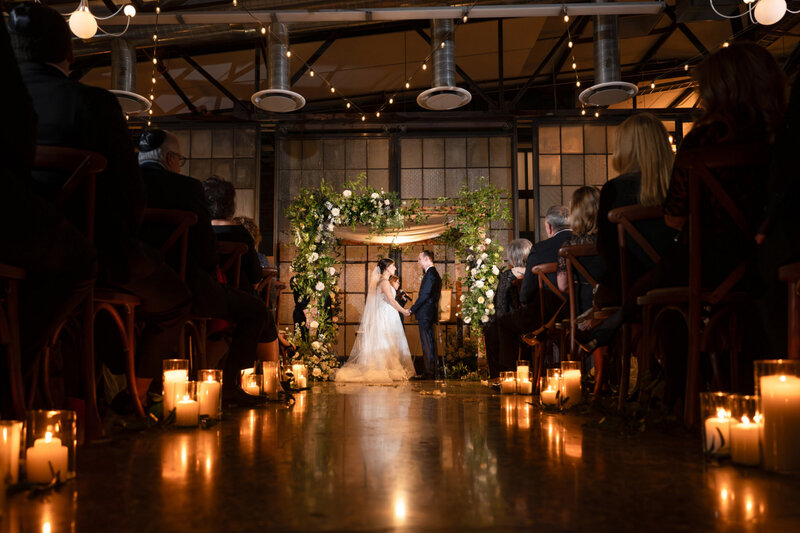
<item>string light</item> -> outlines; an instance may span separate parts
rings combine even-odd
[[[652,83],[651,81],[650,87],[651,89],[655,89],[656,85],[654,80]]]
[[[586,111],[585,109],[581,109],[581,115],[584,116],[586,115]]]
[[[286,55],[287,58],[291,58],[292,54],[291,50],[287,50]]]
[[[408,82],[405,83],[405,88],[408,89],[410,88],[410,83]]]
[[[440,48],[445,48],[446,43],[444,41],[440,43]]]
[[[567,23],[569,22],[569,17],[566,13],[563,18],[564,22]]]
[[[729,42],[725,41],[727,42],[724,42],[722,46],[725,48],[729,47]]]
[[[422,68],[422,70],[427,70],[427,64],[425,63],[423,63]]]
[[[381,113],[380,112],[379,110],[377,113],[376,111],[376,118],[379,118]]]
[[[389,102],[390,105],[394,103],[394,101],[392,97],[391,99],[390,97]]]
[[[366,119],[365,115],[362,115],[361,117],[361,121],[364,122]]]
[[[346,103],[346,108],[349,109],[350,109],[351,105],[351,103],[349,102]]]
[[[570,49],[573,48],[574,45],[572,41],[571,40],[568,42],[568,46]]]
[[[688,71],[689,69],[689,65],[687,64],[685,65],[684,66],[684,71]]]
[[[464,14],[462,19],[463,23],[466,23],[468,20],[468,16],[466,13]]]
[[[599,117],[599,111],[595,111],[594,115],[596,119],[597,118]]]
[[[266,35],[267,30],[266,29],[264,26],[261,26],[261,31],[262,35]]]
[[[314,77],[315,74],[313,70],[310,70],[310,77]]]
[[[334,87],[330,87],[330,91],[331,93],[335,93],[335,89]]]
[[[152,36],[153,42],[153,56],[152,63],[153,63],[151,79],[151,86],[149,94],[149,99],[151,103],[148,113],[147,125],[151,127],[151,118],[153,114],[153,109],[157,84],[158,55],[159,27],[159,22],[160,6],[159,4],[160,0],[157,0],[154,32]]]
[[[574,42],[572,38],[569,22],[569,17],[566,10],[566,7],[562,8],[563,20],[566,25],[567,39],[567,44],[572,62],[571,67],[575,75],[575,87],[580,89],[581,85],[577,68],[577,62],[574,53]],[[581,109],[581,116],[586,116],[586,111],[585,106],[582,102]]]
[[[235,8],[236,6],[237,8],[238,4],[237,0],[232,0],[232,3]]]

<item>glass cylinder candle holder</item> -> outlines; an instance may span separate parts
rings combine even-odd
[[[559,369],[547,369],[547,376],[540,377],[540,404],[544,407],[551,407],[558,408],[560,401],[561,375]]]
[[[518,370],[516,373],[517,385],[517,393],[525,395],[531,395],[533,391],[532,373],[528,371],[523,372]]]
[[[24,424],[22,421],[10,420],[0,420],[0,490],[4,488],[3,481],[5,479],[8,485],[15,485],[19,482],[20,456]]]
[[[200,407],[197,396],[197,382],[193,381],[187,381],[180,385],[176,386],[180,396],[176,404],[175,411],[175,425],[178,427],[196,427],[199,422],[199,411]]]
[[[703,449],[706,456],[713,457],[724,457],[730,455],[731,445],[730,432],[732,409],[732,395],[724,392],[705,392],[700,394],[700,404],[702,425]]]
[[[208,417],[212,419],[217,419],[221,418],[222,406],[222,387],[223,371],[216,369],[206,369],[198,371],[197,394],[199,405],[199,415]]]
[[[576,405],[581,402],[582,393],[581,380],[581,361],[561,361],[561,402],[563,407],[566,408]]]
[[[514,394],[516,391],[516,372],[512,371],[506,371],[504,372],[500,372],[501,386],[501,394]]]
[[[168,359],[163,361],[163,383],[162,387],[163,407],[164,419],[168,416],[170,412],[176,408],[177,403],[182,397],[183,383],[188,382],[189,368],[189,359]]]
[[[76,416],[75,411],[59,410],[33,410],[27,412],[25,455],[26,477],[29,482],[47,484],[57,477],[61,482],[74,478],[76,474],[76,449],[77,445]]]
[[[300,390],[307,388],[308,384],[308,370],[306,366],[302,364],[295,363],[292,366],[293,381],[292,379],[293,388]]]
[[[529,361],[521,359],[517,361],[516,366],[517,376],[527,376],[530,371],[530,366]]]
[[[800,400],[800,360],[763,360],[754,362],[756,390],[760,398],[761,414],[763,418],[762,441],[763,464],[767,470],[786,473],[800,472]]]
[[[262,392],[262,376],[255,374],[252,367],[242,370],[241,381],[241,388],[246,393],[255,396],[260,396]]]
[[[761,461],[760,438],[763,427],[760,413],[759,400],[758,396],[742,395],[732,395],[732,418],[730,428],[731,458],[734,463],[750,466],[758,466]]]
[[[263,361],[262,364],[263,373],[262,392],[270,400],[278,400],[280,389],[281,391],[279,365],[277,361]]]

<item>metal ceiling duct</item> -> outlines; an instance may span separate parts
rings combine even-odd
[[[619,103],[635,96],[639,90],[636,85],[621,81],[618,33],[618,15],[597,15],[594,19],[594,62],[595,84],[580,93],[579,100],[585,104],[596,106],[607,106]]]
[[[455,85],[455,68],[454,25],[452,19],[433,19],[431,23],[432,31],[432,55],[431,59],[432,75],[432,88],[420,93],[417,98],[418,105],[429,110],[448,110],[460,107],[470,102],[472,97],[470,92]]]
[[[251,102],[257,107],[267,111],[284,113],[298,110],[304,106],[306,102],[303,96],[289,89],[289,60],[287,56],[288,46],[288,32],[284,23],[271,23],[269,29],[267,89],[256,92],[251,97]]]
[[[132,42],[119,38],[112,40],[111,47],[111,92],[115,94],[124,112],[129,115],[134,115],[146,112],[151,106],[150,100],[136,93],[136,49]]]

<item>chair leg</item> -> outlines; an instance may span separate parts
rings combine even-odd
[[[699,407],[700,375],[700,362],[702,334],[701,329],[701,319],[700,312],[701,308],[699,299],[691,299],[689,309],[689,339],[686,384],[684,412],[684,424],[688,427],[694,427],[699,417],[698,411]]]
[[[15,417],[24,421],[25,413],[24,382],[22,374],[21,347],[19,331],[18,282],[14,280],[8,280],[7,310],[5,318],[8,325],[8,346],[7,363],[9,374],[13,409]]]
[[[630,371],[630,341],[631,333],[629,324],[625,323],[622,327],[622,345],[620,351],[620,375],[619,390],[618,409],[623,410],[627,398],[629,385]]]
[[[595,376],[594,399],[595,401],[599,396],[606,379],[608,363],[608,347],[597,348],[592,354],[595,368]]]
[[[82,366],[84,393],[86,405],[85,410],[85,440],[90,441],[104,436],[104,430],[97,403],[97,395],[94,350],[94,302],[93,295],[89,295],[84,305],[84,343],[82,353]]]
[[[129,391],[133,399],[134,406],[137,416],[141,418],[145,417],[144,409],[140,399],[138,388],[136,381],[135,364],[135,326],[134,309],[125,304],[125,341],[127,349],[126,359],[127,377]]]

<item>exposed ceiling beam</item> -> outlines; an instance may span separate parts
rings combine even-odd
[[[667,109],[673,109],[676,107],[692,94],[694,90],[694,86],[690,86],[685,88],[681,93],[668,104]]]
[[[226,97],[231,100],[234,106],[242,105],[238,98],[200,65],[189,56],[184,54],[183,59],[216,88]]]
[[[664,11],[674,23],[676,23],[678,28],[684,35],[695,47],[703,56],[708,55],[709,51],[708,50],[694,33],[683,23],[678,23],[673,7],[667,6]]]
[[[194,105],[185,93],[170,74],[162,62],[159,62],[158,67],[158,71],[184,103],[191,113],[198,113],[198,109]]]
[[[290,86],[294,85],[307,71],[311,67],[313,67],[314,63],[319,59],[330,46],[337,40],[339,32],[334,32],[328,39],[324,41],[310,57],[307,62],[304,62],[294,75],[291,77]]]
[[[662,34],[650,48],[645,53],[637,66],[633,69],[632,73],[637,73],[643,69],[646,64],[650,61],[666,42],[674,33],[677,28],[677,24],[673,23],[669,28],[668,32]]]

